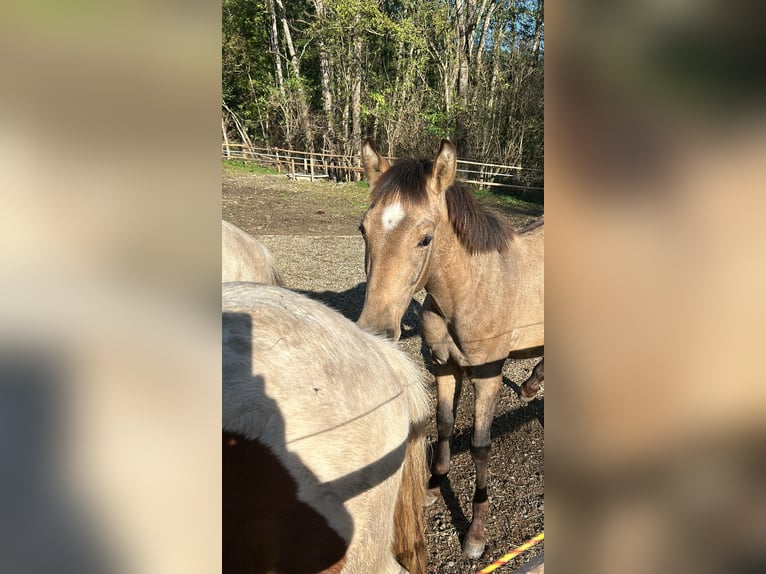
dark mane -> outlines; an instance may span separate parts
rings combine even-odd
[[[460,243],[469,253],[474,254],[494,251],[505,252],[514,233],[511,227],[506,221],[477,202],[471,193],[456,180],[446,191],[446,198],[449,220]],[[427,177],[431,175],[433,164],[431,160],[399,159],[380,178],[372,191],[370,201],[372,207],[380,201],[384,206],[399,200],[406,206],[422,206],[428,203]]]

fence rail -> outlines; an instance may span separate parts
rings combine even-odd
[[[357,157],[319,152],[307,152],[277,148],[254,147],[243,144],[222,141],[222,158],[227,159],[236,159],[253,162],[275,168],[289,177],[296,179],[347,181],[359,180],[363,170]],[[533,172],[540,178],[543,170],[463,160],[458,160],[457,171],[462,181],[485,187],[498,187],[528,191],[542,192],[545,188],[526,185],[519,182],[521,171]]]

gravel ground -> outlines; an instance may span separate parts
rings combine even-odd
[[[473,394],[470,385],[465,385],[458,413],[452,444],[453,456],[449,477],[442,488],[443,498],[425,511],[429,572],[461,574],[475,572],[544,529],[543,425],[544,409],[544,391],[529,405],[519,402],[514,386],[525,381],[537,359],[507,362],[492,433],[492,456],[489,471],[490,519],[487,526],[488,546],[480,560],[468,560],[461,556],[460,538],[466,531],[471,512],[473,465],[468,447],[472,420]],[[326,183],[292,182],[283,176],[242,173],[226,170],[223,179],[223,217],[257,237],[273,251],[288,287],[323,301],[354,321],[358,318],[364,301],[363,242],[355,231],[365,207],[366,189],[355,184],[335,185]],[[426,293],[420,292],[404,317],[401,347],[416,361],[424,365],[424,353],[416,313]],[[541,544],[499,570],[509,572],[543,551]],[[517,228],[530,220],[534,213],[508,213]],[[429,441],[436,439],[435,422],[431,422]],[[435,408],[435,391],[432,400]]]

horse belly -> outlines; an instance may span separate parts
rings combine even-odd
[[[539,348],[544,346],[544,323],[537,323],[539,324],[527,325],[520,327],[514,328],[511,333],[510,346],[510,352]]]
[[[506,316],[510,322],[510,333],[508,343],[509,352],[521,351],[544,346],[544,278],[541,269],[535,265],[531,265],[522,276],[523,280],[519,281],[520,287],[516,290],[509,307],[505,310]]]

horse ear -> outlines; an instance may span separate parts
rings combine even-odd
[[[433,173],[436,184],[436,193],[440,193],[446,190],[453,182],[456,176],[457,160],[457,155],[455,147],[448,139],[443,139],[440,148],[434,163]]]
[[[363,143],[361,152],[362,160],[366,175],[371,185],[374,185],[381,175],[389,169],[390,163],[383,157],[379,154],[371,139],[367,138]]]

